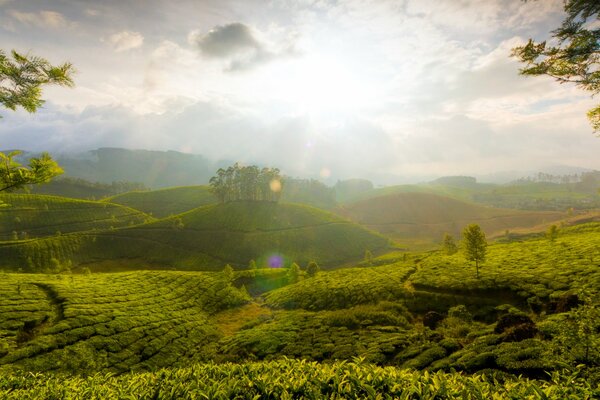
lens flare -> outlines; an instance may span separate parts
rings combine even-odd
[[[283,265],[283,258],[279,255],[273,255],[269,257],[268,262],[268,266],[271,268],[281,268]]]
[[[277,179],[274,179],[270,181],[270,189],[271,191],[276,193],[280,192],[282,187],[281,182],[281,181]]]

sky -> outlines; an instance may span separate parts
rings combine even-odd
[[[482,175],[504,171],[535,171],[560,164],[600,170],[600,138],[594,136],[585,114],[595,103],[588,92],[541,77],[519,76],[520,63],[510,57],[511,49],[531,38],[544,41],[563,19],[562,0],[523,1],[519,0],[277,0],[267,1],[245,0],[108,0],[104,1],[68,0],[0,0],[0,48],[42,56],[55,64],[70,61],[75,67],[75,88],[51,87],[44,89],[45,106],[34,114],[0,110],[0,148],[58,152],[77,152],[103,147],[178,151],[204,155],[213,160],[225,159],[280,167],[286,174],[327,180],[361,177],[389,183],[446,175]]]

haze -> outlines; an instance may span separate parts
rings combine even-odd
[[[4,49],[14,49],[48,58],[52,63],[71,61],[77,69],[75,89],[51,88],[44,91],[45,107],[35,114],[2,112],[0,139],[3,148],[17,148],[34,151],[71,152],[106,147],[178,151],[201,154],[215,160],[223,159],[278,166],[287,174],[328,179],[363,177],[385,182],[411,177],[490,173],[509,170],[532,171],[558,165],[599,169],[600,139],[594,136],[585,116],[594,103],[589,94],[569,85],[559,85],[548,78],[527,78],[518,75],[519,63],[510,57],[510,49],[531,37],[543,41],[563,18],[562,1],[483,0],[479,1],[170,1],[22,1],[0,0],[0,33]]]

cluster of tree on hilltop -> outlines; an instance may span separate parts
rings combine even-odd
[[[243,200],[258,201],[270,201],[275,202],[279,200],[281,195],[282,183],[280,170],[276,168],[260,168],[254,165],[248,166],[242,166],[238,163],[225,169],[220,168],[217,172],[217,175],[212,177],[209,182],[213,193],[221,203]]]

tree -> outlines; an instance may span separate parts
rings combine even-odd
[[[367,249],[366,251],[365,249],[364,262],[366,266],[372,266],[373,264],[373,255],[371,251]]]
[[[448,255],[452,255],[456,253],[458,250],[458,248],[453,237],[448,233],[445,233],[443,239],[443,248],[444,252]]]
[[[21,54],[13,50],[11,53],[12,59],[6,55],[4,51],[0,50],[0,104],[10,110],[16,110],[19,106],[31,113],[35,112],[44,102],[41,97],[42,93],[42,86],[49,85],[73,86],[72,75],[74,71],[73,67],[69,62],[55,67],[43,58]],[[21,154],[20,152],[12,152],[8,154],[0,153],[0,191],[14,190],[29,184],[37,184],[45,182],[64,172],[58,165],[47,153],[43,153],[39,158],[30,158],[28,167],[22,165],[14,158]]]
[[[220,168],[215,176],[211,177],[209,182],[211,187],[211,191],[218,199],[222,203],[241,200],[246,201],[278,201],[281,195],[281,178],[279,169],[275,168],[262,168],[261,170],[256,166],[241,166],[238,162],[229,167],[225,170]]]
[[[320,271],[320,267],[318,265],[315,261],[310,261],[307,266],[306,271],[308,275],[308,276],[313,277]]]
[[[487,244],[484,232],[481,229],[478,224],[471,224],[463,230],[464,247],[465,255],[468,261],[474,261],[476,266],[476,277],[479,278],[479,264],[485,261],[486,252],[487,248]]]
[[[582,88],[595,94],[600,93],[600,26],[596,23],[600,18],[600,2],[596,0],[564,0],[564,10],[567,14],[560,27],[552,31],[552,36],[557,42],[556,46],[550,45],[545,41],[537,43],[530,38],[526,45],[513,48],[512,55],[527,65],[520,70],[520,74],[533,76],[546,75],[554,78],[560,83],[573,83]],[[600,132],[600,105],[588,111],[588,117],[595,132]],[[592,23],[587,24],[588,20]]]
[[[297,263],[292,263],[288,271],[287,272],[287,277],[288,283],[296,283],[299,281],[300,273],[300,268]]]
[[[258,269],[256,262],[253,258],[252,260],[250,260],[249,264],[249,268],[250,270],[254,270]]]
[[[546,236],[549,241],[553,243],[556,239],[558,235],[558,227],[554,224],[550,226],[546,232]]]
[[[227,263],[222,272],[222,275],[224,279],[227,283],[231,283],[233,281],[234,275],[234,271],[232,267],[228,264]]]

